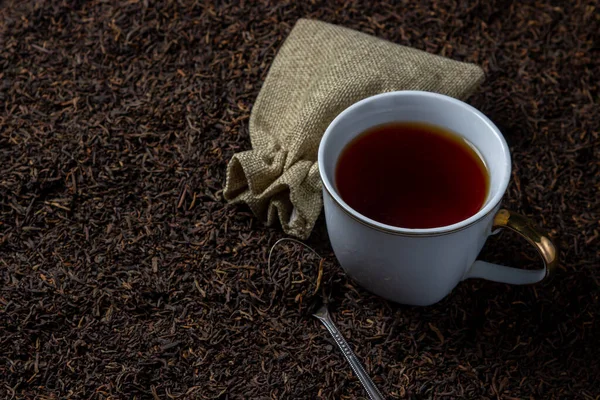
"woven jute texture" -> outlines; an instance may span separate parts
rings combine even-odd
[[[270,225],[278,220],[286,234],[304,239],[309,236],[322,209],[322,191],[317,162],[317,154],[320,140],[329,123],[344,109],[362,99],[379,93],[400,90],[424,90],[448,95],[460,99],[465,99],[475,90],[484,78],[483,70],[477,65],[460,62],[397,44],[339,26],[313,20],[299,19],[275,58],[251,112],[249,127],[252,149],[235,154],[228,165],[224,198],[231,203],[246,203],[258,218]]]

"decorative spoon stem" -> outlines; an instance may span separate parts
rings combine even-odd
[[[367,393],[370,400],[384,400],[384,397],[367,374],[356,356],[333,322],[331,318],[326,304],[325,304],[313,315],[320,320],[330,333],[338,346],[349,363],[352,369],[359,379],[362,385]]]

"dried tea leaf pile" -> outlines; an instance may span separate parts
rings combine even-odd
[[[6,0],[0,8],[0,399],[45,399],[363,399],[365,393],[322,326],[310,315],[315,270],[318,278],[318,260],[286,246],[296,256],[267,273],[268,249],[283,236],[279,228],[265,228],[245,206],[227,206],[222,193],[227,163],[235,153],[250,149],[248,126],[249,115],[272,60],[298,18],[313,18],[344,26],[404,45],[483,66],[487,78],[469,102],[487,114],[502,130],[511,149],[514,171],[503,206],[529,216],[551,232],[561,250],[559,275],[547,285],[517,287],[474,280],[462,283],[441,303],[425,308],[402,307],[379,299],[348,280],[333,258],[322,217],[307,242],[325,259],[321,284],[331,300],[334,320],[386,398],[557,399],[595,399],[600,393],[599,187],[600,183],[598,6],[589,1],[523,3],[419,0],[399,4],[321,1],[309,2],[273,1],[188,2],[24,1]],[[481,258],[526,268],[538,268],[536,253],[515,235],[505,234],[491,238]]]

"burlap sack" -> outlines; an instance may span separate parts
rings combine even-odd
[[[246,203],[258,218],[270,225],[279,220],[283,229],[288,234],[304,240],[309,236],[322,209],[322,194],[317,162],[317,153],[320,140],[329,123],[343,110],[359,100],[379,93],[400,90],[422,90],[436,92],[463,99],[472,93],[483,79],[483,71],[478,66],[459,62],[395,44],[360,32],[318,21],[301,19],[296,24],[282,46],[272,65],[252,110],[249,125],[252,149],[234,155],[228,166],[224,198],[233,203]]]

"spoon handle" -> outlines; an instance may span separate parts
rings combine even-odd
[[[330,333],[338,346],[349,363],[352,369],[357,376],[368,395],[370,400],[384,400],[384,397],[367,374],[360,362],[333,322],[325,306],[314,315],[320,320]]]

